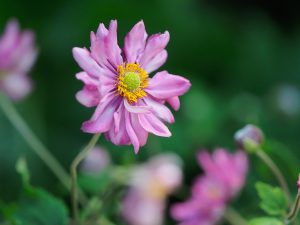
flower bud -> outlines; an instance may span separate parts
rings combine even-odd
[[[257,148],[263,143],[264,137],[262,131],[257,127],[253,125],[249,124],[243,128],[239,130],[235,133],[234,138],[239,148],[247,151],[250,152],[256,151]]]
[[[298,191],[300,191],[300,173],[298,179],[297,183]]]
[[[94,147],[88,155],[83,161],[80,166],[80,168],[82,172],[91,173],[98,173],[102,171],[109,166],[109,165],[111,161],[110,157],[106,151],[103,148],[99,147]]]

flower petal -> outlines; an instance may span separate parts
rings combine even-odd
[[[151,107],[153,112],[160,118],[168,122],[169,123],[174,123],[175,120],[173,115],[172,113],[166,106],[159,102],[155,101],[152,99],[148,97],[145,97],[144,100],[146,104],[147,105]]]
[[[126,57],[126,61],[129,63],[135,63],[138,57],[143,51],[144,50],[147,36],[144,23],[145,22],[141,21],[136,24],[126,36],[125,39],[124,48],[124,52]]]
[[[106,50],[107,58],[107,59],[116,69],[121,63],[122,65],[123,61],[121,55],[121,50],[118,45],[117,36],[117,22],[116,20],[112,20],[110,23],[109,30],[106,41],[107,41],[107,46],[108,46]]]
[[[148,73],[149,74],[154,71],[158,69],[160,67],[166,62],[168,55],[166,50],[163,50],[154,57],[150,60],[149,61],[145,66],[144,68]]]
[[[115,111],[119,105],[120,103],[119,99],[114,96],[114,94],[110,94],[110,96],[105,98],[107,100],[102,103],[100,102],[95,112],[90,120],[83,123],[82,128],[83,131],[89,133],[102,133],[108,131],[111,127],[113,123],[113,116]]]
[[[167,99],[167,101],[175,111],[178,111],[180,107],[180,101],[178,96],[173,96],[175,97],[171,97]]]
[[[3,53],[10,49],[14,46],[17,41],[19,32],[19,25],[17,21],[15,20],[10,20],[7,24],[3,35],[2,36],[0,40],[0,52]]]
[[[131,114],[131,122],[132,127],[134,130],[138,138],[140,146],[144,146],[146,144],[148,137],[148,133],[141,125],[138,118],[138,114]]]
[[[16,100],[20,100],[26,96],[32,89],[32,83],[30,79],[25,75],[16,73],[10,73],[12,74],[7,74],[0,82],[0,86],[7,95],[12,99],[18,101]]]
[[[134,150],[136,154],[138,153],[140,145],[139,140],[133,128],[132,129],[130,114],[129,112],[125,110],[125,120],[126,130],[129,137],[133,146],[134,146]]]
[[[145,130],[158,136],[169,137],[171,136],[171,132],[169,130],[156,116],[151,113],[152,114],[138,114],[139,120],[141,125]]]
[[[143,53],[138,61],[143,68],[146,68],[153,58],[163,50],[164,50],[169,41],[170,36],[168,31],[167,31],[162,34],[155,34],[149,37],[146,44],[145,49]]]
[[[124,98],[124,105],[127,110],[128,111],[132,113],[150,113],[151,107],[152,106],[144,106],[134,105],[134,106],[129,104],[127,100],[127,99]]]
[[[98,105],[100,99],[98,90],[96,86],[86,85],[85,86],[83,89],[76,93],[76,99],[83,105],[87,107],[93,107],[97,105]]]
[[[156,98],[165,100],[175,96],[180,96],[187,92],[191,85],[189,81],[183,77],[176,75],[169,74],[167,71],[157,72],[156,74],[153,78],[149,80],[149,84],[147,88],[146,87],[146,92]]]
[[[89,51],[87,49],[75,47],[72,51],[73,52],[73,56],[76,61],[82,69],[88,73],[90,75],[97,77],[101,76],[104,72],[102,68],[100,68],[98,64],[96,62],[91,56]]]

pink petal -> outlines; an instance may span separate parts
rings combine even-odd
[[[3,35],[0,40],[0,51],[1,53],[5,52],[13,47],[17,41],[19,32],[19,25],[17,21],[15,20],[10,20],[7,24]]]
[[[139,140],[133,128],[132,129],[130,114],[129,112],[125,110],[125,120],[126,130],[128,135],[130,139],[132,144],[133,144],[135,153],[137,154],[139,150],[140,145]]]
[[[138,116],[137,114],[131,114],[131,119],[132,127],[134,130],[136,135],[137,135],[139,142],[140,146],[144,146],[146,144],[148,137],[148,133],[141,125],[139,121]]]
[[[23,99],[25,96],[29,94],[32,89],[32,83],[30,79],[25,75],[12,73],[13,74],[7,74],[0,82],[0,88],[12,99],[16,101]]]
[[[116,68],[123,63],[123,61],[121,55],[121,50],[118,45],[117,36],[117,21],[115,20],[110,21],[109,32],[107,36],[107,44],[108,46],[106,50],[107,50],[106,54],[107,52],[108,61]]]
[[[148,97],[145,97],[143,100],[145,101],[146,105],[150,106],[155,115],[156,115],[160,118],[168,122],[169,123],[174,123],[175,120],[173,115],[172,113],[166,106],[159,102],[155,101],[152,99]]]
[[[171,136],[171,134],[169,130],[156,116],[151,113],[152,114],[138,114],[139,120],[141,125],[145,130],[158,136],[169,137]]]
[[[132,105],[128,103],[127,99],[124,99],[124,105],[127,110],[128,111],[132,113],[150,113],[151,107],[152,106],[146,106]]]
[[[98,84],[98,80],[93,77],[89,76],[86,72],[80,72],[75,75],[78,80],[81,80],[84,84],[88,85],[92,85],[97,86]]]
[[[160,34],[155,34],[149,37],[146,44],[145,49],[143,53],[138,61],[143,68],[146,68],[153,58],[163,50],[164,50],[169,41],[170,36],[168,31],[164,32],[166,33]]]
[[[183,77],[176,75],[169,74],[167,71],[161,71],[163,72],[158,72],[153,78],[149,80],[149,84],[147,88],[146,87],[146,92],[158,99],[168,99],[175,96],[180,96],[187,92],[191,85],[189,81]]]
[[[138,57],[142,52],[144,50],[147,36],[147,34],[145,30],[145,26],[142,20],[136,24],[126,36],[125,38],[124,49],[125,56],[128,63],[135,63]]]
[[[104,72],[102,68],[100,68],[98,64],[96,62],[91,56],[89,51],[87,49],[75,47],[72,51],[73,52],[73,56],[76,61],[82,69],[88,73],[88,74],[96,77],[100,77]]]
[[[119,99],[114,96],[114,94],[110,94],[103,103],[100,102],[95,112],[90,120],[83,123],[82,128],[83,131],[89,133],[102,133],[108,131],[111,127],[113,123],[113,116],[115,111],[119,105],[120,103]]]
[[[115,145],[128,145],[130,144],[130,140],[127,133],[125,123],[125,111],[123,103],[122,105],[121,103],[119,107],[117,110],[114,114],[114,124],[109,131],[105,134],[107,139],[112,141]]]
[[[94,107],[94,106],[98,105],[100,99],[98,90],[96,86],[86,85],[82,90],[76,93],[76,99],[83,105],[87,107]]]
[[[168,98],[167,101],[175,111],[178,111],[180,107],[180,101],[178,96],[173,96],[175,97]]]
[[[144,68],[148,73],[149,74],[154,71],[158,69],[160,67],[166,62],[168,55],[166,50],[163,50],[154,57],[150,60],[149,61],[145,66]]]

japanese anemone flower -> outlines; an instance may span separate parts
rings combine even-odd
[[[35,44],[35,36],[33,32],[28,30],[21,31],[18,23],[16,20],[10,20],[7,24],[5,29],[0,39],[0,90],[2,91],[13,100],[20,100],[29,94],[32,89],[32,84],[31,80],[28,76],[28,73],[36,59],[37,54],[37,50]]]
[[[126,36],[123,50],[120,49],[117,42],[117,20],[111,20],[108,30],[101,22],[96,33],[91,32],[91,45],[90,49],[73,47],[73,55],[76,61],[84,71],[76,74],[77,79],[83,81],[84,85],[83,89],[77,93],[76,97],[79,102],[87,107],[97,107],[90,120],[83,123],[82,130],[88,133],[105,133],[106,138],[117,145],[128,145],[132,144],[136,153],[139,151],[139,147],[145,145],[149,132],[159,136],[167,137],[171,136],[170,131],[163,122],[174,123],[174,118],[170,110],[165,106],[165,102],[168,102],[174,110],[178,110],[180,106],[179,97],[189,90],[190,84],[189,80],[177,75],[170,74],[166,71],[162,71],[157,73],[150,79],[149,74],[156,70],[165,63],[167,56],[167,52],[165,48],[169,40],[169,33],[155,34],[148,38],[143,21],[138,22]]]

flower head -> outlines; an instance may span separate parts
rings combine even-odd
[[[32,66],[35,61],[37,55],[37,51],[34,42],[34,33],[28,30],[21,32],[17,20],[10,20],[7,24],[4,32],[0,38],[0,90],[7,94],[11,99],[15,100],[19,100],[23,98],[31,91],[32,87],[31,80],[27,75]]]
[[[129,190],[125,197],[122,207],[122,215],[127,222],[132,225],[159,225],[163,224],[163,216],[166,205],[166,197],[170,194],[182,183],[182,172],[179,160],[176,155],[167,154],[158,156],[152,159],[147,163],[139,166],[133,171],[132,178],[129,183]]]
[[[263,132],[257,127],[251,124],[249,124],[244,127],[236,132],[234,136],[234,138],[239,148],[244,150],[248,150],[247,144],[251,144],[255,149],[255,147],[260,145],[263,143],[264,137]]]
[[[248,166],[247,158],[245,152],[238,152],[234,154],[231,154],[222,149],[218,149],[211,155],[206,152],[199,153],[198,160],[204,171],[204,175],[198,177],[195,182],[192,188],[192,197],[185,202],[176,204],[171,208],[171,212],[174,219],[181,221],[181,225],[206,224],[214,224],[219,220],[223,213],[227,202],[231,200],[240,190],[244,184]]]
[[[133,144],[136,154],[141,146],[145,145],[149,133],[168,138],[172,134],[163,122],[174,123],[174,118],[170,110],[165,106],[165,102],[169,103],[173,109],[178,110],[180,106],[179,97],[185,93],[190,88],[190,82],[186,79],[180,76],[170,74],[166,71],[158,72],[152,78],[149,74],[156,70],[163,65],[167,58],[167,52],[165,48],[169,40],[169,33],[157,34],[153,35],[148,38],[143,21],[136,24],[126,36],[123,50],[120,49],[117,42],[117,21],[111,21],[108,29],[101,23],[96,33],[91,32],[91,45],[90,50],[83,48],[73,48],[73,54],[75,59],[79,65],[84,71],[76,74],[77,78],[83,81],[84,85],[83,89],[77,93],[76,97],[78,101],[87,107],[97,107],[91,119],[83,124],[82,131],[90,133],[105,133],[106,138],[117,145],[126,145]]]

